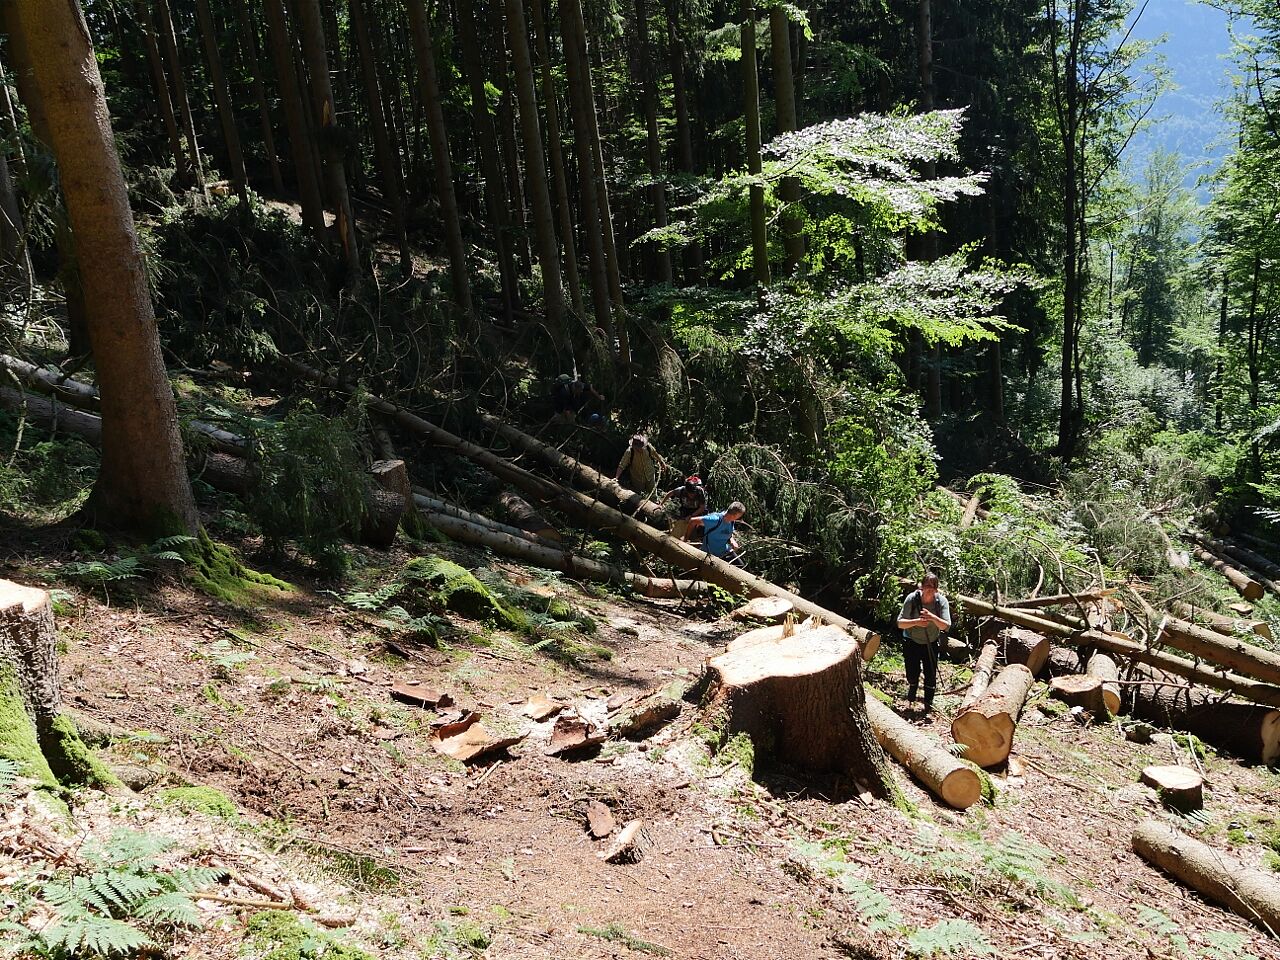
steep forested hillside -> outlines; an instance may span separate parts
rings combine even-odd
[[[1280,829],[1275,812],[1280,733],[1280,18],[1271,0],[1047,0],[592,0],[0,0],[0,810],[1,944],[19,957],[738,957],[1280,957]]]

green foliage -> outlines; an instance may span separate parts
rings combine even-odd
[[[475,921],[464,920],[437,921],[434,926],[434,931],[425,943],[422,951],[424,958],[447,960],[456,960],[456,958],[478,956],[492,943],[492,934]]]
[[[614,922],[602,928],[583,926],[578,927],[578,933],[597,938],[609,942],[618,943],[632,951],[655,956],[671,956],[671,950],[663,946],[643,940],[631,934]]]
[[[962,835],[958,846],[946,845],[933,830],[922,829],[914,851],[900,851],[899,855],[929,877],[967,893],[992,894],[1015,902],[1021,897],[1032,897],[1047,902],[1079,907],[1079,899],[1070,887],[1052,879],[1049,866],[1059,858],[1054,853],[1013,831],[1005,832],[992,843],[976,832]]]
[[[71,562],[62,566],[62,571],[65,576],[86,586],[100,590],[109,598],[108,585],[135,580],[163,568],[165,564],[186,563],[186,557],[183,551],[196,541],[195,537],[184,535],[175,535],[158,539],[151,543],[138,548],[123,548],[115,558]]]
[[[257,912],[246,922],[247,940],[261,952],[261,960],[373,960],[373,956],[286,910]]]
[[[79,438],[64,434],[49,436],[47,432],[26,421],[19,437],[20,417],[5,408],[0,413],[0,504],[3,510],[37,521],[57,521],[68,516],[81,506],[90,492],[99,461],[99,453]]]
[[[928,928],[917,930],[907,940],[907,950],[913,956],[923,958],[939,956],[950,957],[975,957],[992,955],[996,952],[981,930],[967,921],[955,919],[944,919]]]

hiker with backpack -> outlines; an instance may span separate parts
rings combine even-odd
[[[658,452],[650,445],[645,434],[636,433],[632,438],[618,465],[614,479],[621,484],[625,473],[627,487],[646,497],[651,496],[658,483],[660,469],[664,470],[671,469]]]
[[[705,513],[708,506],[708,496],[699,476],[693,475],[686,479],[684,483],[664,493],[657,503],[663,504],[669,499],[674,498],[676,516],[668,530],[670,535],[683,540],[688,531],[691,518]]]
[[[936,689],[938,647],[941,635],[951,628],[951,615],[948,600],[940,589],[940,579],[936,573],[929,572],[919,581],[919,587],[905,598],[897,622],[898,627],[903,631],[905,668],[907,677],[909,707],[914,708],[921,671],[924,675],[924,711],[926,715],[931,711]]]
[[[736,563],[740,546],[735,535],[735,525],[745,516],[745,505],[738,501],[734,501],[723,511],[710,513],[690,518],[687,536],[693,536],[696,532],[701,531],[703,548],[708,554]]]
[[[561,374],[552,386],[551,395],[555,418],[568,422],[576,421],[578,415],[583,413],[593,400],[603,405],[605,399],[590,383],[580,378],[576,379],[567,374]],[[591,424],[598,423],[602,418],[600,414],[593,412],[587,416],[587,422]]]

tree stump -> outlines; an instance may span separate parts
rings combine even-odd
[[[1051,645],[1049,638],[1021,627],[1006,627],[999,632],[997,639],[1005,662],[1009,664],[1021,664],[1027,667],[1033,675],[1038,674],[1044,666],[1049,656]]]
[[[1198,772],[1188,767],[1176,765],[1157,765],[1144,768],[1141,773],[1141,782],[1155,789],[1163,803],[1184,813],[1203,808],[1203,778]]]
[[[913,726],[873,696],[866,699],[868,713],[878,740],[911,775],[942,801],[956,809],[966,809],[981,799],[981,780],[977,772],[959,760],[925,733]]]
[[[991,767],[1005,762],[1010,754],[1019,714],[1035,679],[1029,670],[1019,663],[1004,668],[981,697],[960,712],[953,721],[951,729],[954,740],[966,747],[964,758],[981,767]]]
[[[710,658],[706,664],[704,709],[710,725],[720,730],[722,740],[746,732],[759,758],[767,757],[810,772],[848,774],[879,797],[889,795],[889,774],[886,758],[873,732],[867,714],[858,641],[840,628],[828,626],[806,631],[772,642],[751,644]]]
[[[1104,719],[1110,715],[1104,698],[1103,681],[1096,676],[1074,675],[1057,677],[1050,680],[1049,685],[1050,695],[1066,703],[1072,707],[1080,707],[1094,717]]]
[[[734,610],[731,615],[738,619],[757,620],[774,624],[779,623],[794,610],[792,602],[782,597],[756,597]]]
[[[1138,826],[1132,836],[1132,848],[1143,859],[1214,901],[1272,932],[1280,931],[1280,885],[1273,874],[1247,867],[1162,821],[1148,820]]]
[[[1114,659],[1108,654],[1095,650],[1089,657],[1086,672],[1087,676],[1098,678],[1102,683],[1102,697],[1108,713],[1114,716],[1119,714],[1122,701],[1118,667]]]

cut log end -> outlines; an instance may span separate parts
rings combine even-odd
[[[946,804],[956,809],[967,809],[981,799],[981,778],[975,770],[959,760],[924,732],[914,727],[873,696],[868,696],[866,701],[868,714],[877,739],[886,750],[907,769],[910,774]]]
[[[792,602],[782,597],[767,596],[754,598],[745,604],[733,611],[732,616],[738,619],[759,620],[768,623],[781,623],[794,609]]]
[[[1074,707],[1079,707],[1096,717],[1104,718],[1110,715],[1104,695],[1103,682],[1099,677],[1083,675],[1054,677],[1049,684],[1050,695]]]
[[[1038,674],[1047,662],[1051,648],[1049,637],[1021,627],[1007,627],[999,632],[997,639],[1006,663],[1015,663],[1024,665],[1034,674]]]
[[[1156,790],[1162,802],[1171,807],[1185,813],[1203,808],[1203,777],[1196,771],[1188,767],[1175,765],[1145,767],[1141,773],[1141,782]]]
[[[1035,678],[1024,665],[1014,664],[1004,668],[983,694],[953,719],[951,728],[953,739],[965,747],[964,758],[981,767],[996,766],[1006,761],[1011,750],[1018,717]]]

